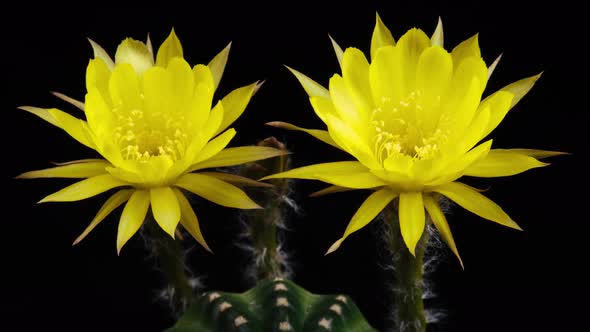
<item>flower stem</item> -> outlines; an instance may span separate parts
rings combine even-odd
[[[162,294],[168,300],[173,313],[180,315],[192,301],[195,295],[194,289],[191,283],[189,274],[185,267],[184,254],[180,242],[174,239],[160,229],[154,220],[147,219],[142,229],[146,240],[146,246],[152,253],[156,261],[156,266],[161,272],[167,285]]]
[[[387,237],[387,241],[393,255],[393,262],[396,284],[394,290],[394,308],[396,331],[413,332],[426,332],[426,322],[423,299],[423,261],[425,249],[428,241],[428,233],[425,229],[423,234],[416,247],[415,256],[412,255],[406,246],[401,234],[397,208],[393,203],[385,210],[385,218],[389,225]]]
[[[285,258],[281,251],[280,239],[277,233],[279,227],[283,222],[283,198],[288,194],[288,179],[275,179],[270,181],[274,188],[261,188],[261,190],[252,190],[252,197],[263,206],[263,210],[248,211],[248,231],[254,252],[255,274],[256,282],[271,278],[283,277],[286,264]],[[240,173],[248,178],[260,178],[268,175],[286,171],[289,166],[289,157],[285,155],[245,165],[241,168]],[[258,146],[266,146],[286,150],[284,144],[272,137],[259,142]]]

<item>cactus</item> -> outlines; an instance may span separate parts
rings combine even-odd
[[[261,210],[248,210],[242,212],[247,222],[245,226],[248,244],[246,246],[252,254],[250,267],[245,271],[245,275],[253,282],[270,278],[285,277],[290,278],[292,273],[284,246],[285,221],[288,208],[297,208],[288,197],[290,191],[288,179],[274,179],[269,182],[272,188],[264,187],[252,188],[248,192],[253,199],[265,208]],[[241,165],[238,174],[253,179],[258,179],[271,174],[283,172],[290,168],[290,159],[287,154],[277,157]],[[257,145],[287,151],[286,146],[272,136],[261,141]]]
[[[282,332],[289,331],[318,332],[334,331],[363,332],[376,331],[366,321],[354,303],[347,295],[316,295],[308,292],[291,281],[279,277],[272,280],[268,279],[259,283],[256,287],[244,293],[207,292],[201,295],[187,310],[182,318],[171,328],[165,332],[244,332],[248,331],[257,332]]]

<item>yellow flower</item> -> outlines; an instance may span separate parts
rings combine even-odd
[[[99,45],[91,41],[95,58],[90,60],[86,73],[87,94],[83,103],[62,95],[58,96],[83,110],[86,122],[55,108],[47,109],[26,106],[21,108],[34,114],[62,129],[79,142],[99,153],[104,159],[77,160],[51,168],[23,173],[18,178],[80,178],[84,179],[44,198],[40,202],[76,201],[94,196],[114,188],[120,188],[104,204],[85,231],[73,243],[78,243],[112,211],[126,202],[120,218],[117,237],[117,252],[136,233],[143,223],[150,205],[155,220],[164,231],[173,237],[179,222],[203,247],[210,250],[201,233],[197,217],[181,189],[189,191],[220,205],[243,209],[260,208],[243,191],[229,183],[256,184],[255,181],[229,174],[212,172],[191,173],[206,168],[236,165],[283,154],[280,150],[264,147],[245,147],[225,148],[237,132],[233,129],[227,129],[242,113],[258,86],[257,82],[235,90],[219,101],[213,103],[213,96],[223,74],[229,51],[229,45],[207,65],[199,64],[191,68],[184,58],[181,44],[173,29],[154,57],[150,40],[147,44],[128,38],[118,46],[114,62]]]
[[[303,131],[352,155],[357,161],[332,162],[303,167],[267,177],[272,178],[295,178],[320,180],[333,185],[315,194],[316,195],[355,189],[369,189],[374,190],[352,218],[342,237],[331,246],[328,253],[337,249],[346,237],[368,224],[394,199],[399,198],[399,218],[401,233],[406,245],[412,254],[423,232],[427,213],[445,241],[460,260],[449,226],[439,205],[439,195],[443,195],[468,210],[484,218],[515,229],[521,229],[500,207],[471,187],[456,181],[463,176],[490,177],[510,176],[533,168],[548,165],[536,159],[560,154],[556,152],[522,149],[491,149],[492,139],[479,143],[499,124],[506,114],[531,88],[540,75],[525,78],[509,85],[481,100],[487,82],[497,61],[489,69],[481,58],[477,35],[459,44],[450,53],[443,48],[443,34],[441,21],[431,39],[420,29],[411,29],[396,42],[378,16],[371,43],[371,62],[357,48],[349,48],[344,51],[332,40],[343,74],[336,74],[329,80],[329,91],[299,72],[289,68],[309,95],[315,113],[327,125],[327,130],[306,129],[282,122],[270,122],[272,126]]]

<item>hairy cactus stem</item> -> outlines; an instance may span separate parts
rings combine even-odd
[[[163,274],[164,280],[167,284],[167,292],[166,296],[173,312],[176,316],[180,316],[184,311],[192,302],[196,294],[185,266],[183,249],[179,241],[170,237],[159,228],[154,220],[147,220],[142,230],[147,247],[151,252],[155,259],[157,268]],[[176,237],[180,237],[179,232]]]
[[[412,255],[406,246],[401,234],[397,206],[392,202],[384,211],[384,219],[389,224],[387,237],[387,241],[392,253],[393,264],[396,284],[393,293],[393,297],[395,324],[395,331],[412,332],[426,332],[426,321],[423,297],[423,271],[424,273],[423,260],[428,241],[428,233],[425,229],[416,247],[415,256]]]
[[[284,277],[284,268],[286,263],[279,251],[281,246],[277,234],[278,228],[283,222],[283,201],[289,190],[287,179],[274,179],[270,181],[274,188],[262,188],[252,190],[251,196],[263,206],[263,210],[248,211],[248,224],[250,239],[254,250],[255,272],[257,282],[270,278]],[[264,160],[244,165],[240,169],[241,175],[254,179],[261,178],[268,175],[286,171],[289,167],[290,159],[288,155],[284,155]],[[286,150],[286,146],[272,136],[261,141],[256,145]]]

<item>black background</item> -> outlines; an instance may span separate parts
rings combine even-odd
[[[54,4],[44,7],[23,3],[4,8],[1,17],[2,111],[2,227],[0,319],[6,331],[160,331],[174,322],[156,295],[162,285],[159,274],[152,268],[140,236],[133,237],[118,258],[115,248],[117,216],[109,217],[81,244],[71,248],[71,242],[86,227],[106,195],[79,202],[35,205],[38,200],[71,182],[55,179],[25,181],[11,179],[20,172],[48,167],[50,162],[94,157],[93,152],[79,145],[66,134],[16,107],[22,105],[73,109],[48,93],[55,90],[82,100],[84,93],[84,72],[92,51],[85,37],[91,37],[112,54],[120,41],[127,36],[143,40],[149,31],[156,48],[174,26],[182,42],[188,63],[206,63],[230,41],[234,41],[217,99],[237,87],[262,79],[268,80],[235,125],[238,134],[232,145],[247,145],[272,135],[286,142],[293,155],[294,166],[347,159],[345,155],[302,134],[268,128],[262,124],[277,119],[308,127],[320,127],[302,88],[281,64],[288,64],[325,85],[339,68],[328,38],[328,32],[344,47],[355,46],[367,52],[377,10],[396,38],[414,25],[431,34],[439,16],[443,17],[447,49],[479,31],[483,56],[488,64],[503,51],[503,58],[488,86],[488,93],[516,80],[545,70],[543,77],[493,134],[495,148],[524,147],[568,151],[573,155],[552,159],[553,165],[509,178],[466,181],[490,189],[485,195],[498,202],[526,231],[514,231],[481,219],[456,207],[448,217],[465,264],[464,271],[445,249],[435,276],[438,305],[447,310],[441,324],[431,326],[428,331],[582,331],[586,323],[588,286],[586,268],[587,183],[583,158],[587,142],[587,32],[581,10],[566,2],[531,3],[487,1],[480,4],[445,2],[325,2],[277,1],[270,4],[243,2],[193,3],[189,5],[166,2],[128,6],[91,2],[71,7]],[[384,285],[388,276],[379,265],[384,264],[378,226],[375,222],[347,240],[337,252],[324,258],[325,249],[339,236],[367,193],[361,192],[311,199],[306,194],[321,187],[317,182],[296,181],[293,195],[303,213],[290,215],[286,244],[293,257],[296,282],[315,293],[349,293],[374,327],[382,328],[386,320]],[[196,246],[189,252],[191,263],[209,289],[244,291],[247,285],[242,276],[245,259],[235,244],[240,228],[236,213],[201,202],[197,207],[204,234],[216,254],[212,256]]]

